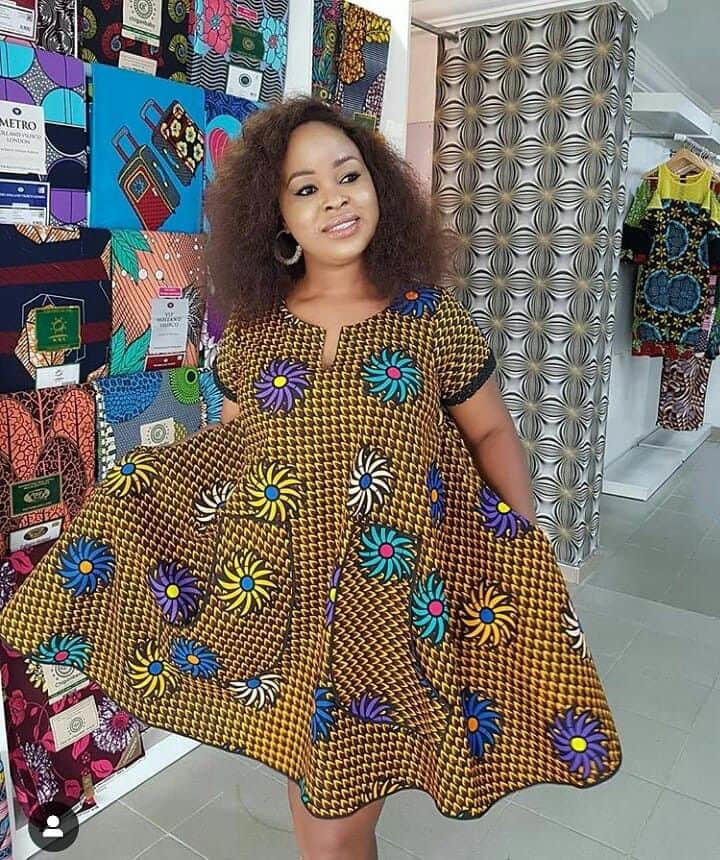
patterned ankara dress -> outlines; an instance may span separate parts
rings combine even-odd
[[[97,681],[115,701],[142,721],[261,761],[298,782],[306,808],[317,817],[343,817],[379,797],[410,787],[425,790],[448,818],[477,818],[504,794],[542,781],[586,787],[608,779],[620,766],[620,741],[592,658],[548,539],[484,485],[448,409],[477,391],[492,373],[494,357],[472,318],[449,291],[415,284],[387,308],[342,330],[332,367],[321,365],[325,331],[294,316],[282,301],[252,324],[231,318],[219,347],[216,375],[225,392],[239,403],[238,419],[167,448],[136,448],[97,486],[80,514],[0,614],[0,633],[12,647],[41,661],[71,664]]]

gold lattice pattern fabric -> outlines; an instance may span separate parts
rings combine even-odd
[[[261,761],[298,782],[305,805],[316,817],[344,816],[377,798],[409,787],[425,790],[446,817],[477,818],[505,793],[543,781],[587,787],[609,778],[621,764],[618,734],[577,616],[546,535],[509,506],[481,478],[448,408],[481,388],[493,369],[493,355],[470,314],[450,292],[418,283],[374,316],[342,329],[332,366],[322,364],[325,331],[296,317],[281,300],[262,320],[244,324],[233,316],[221,342],[216,369],[219,382],[240,407],[237,419],[166,448],[138,448],[126,455],[95,489],[82,511],[0,614],[0,634],[13,648],[40,661],[74,666],[98,682],[115,701],[142,721]]]

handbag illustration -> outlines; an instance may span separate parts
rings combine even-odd
[[[122,126],[112,138],[112,142],[124,163],[118,178],[119,185],[139,219],[143,228],[151,231],[158,230],[161,226],[176,210],[180,202],[179,192],[172,183],[148,144],[139,145],[127,126]],[[129,143],[131,148],[129,155],[124,148],[125,143]]]
[[[176,176],[183,185],[189,186],[202,163],[205,150],[203,133],[178,100],[173,100],[165,112],[153,98],[146,101],[139,113],[152,132],[152,143],[168,162]]]

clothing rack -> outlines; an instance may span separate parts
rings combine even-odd
[[[655,133],[633,132],[632,139],[642,139],[663,140],[668,141],[672,144],[670,148],[674,151],[683,147],[690,149],[695,152],[698,156],[720,163],[720,154],[709,149],[696,141],[693,137],[679,133],[672,134],[668,133]]]
[[[417,27],[433,34],[455,42],[459,41],[459,36],[455,33],[438,28],[430,24],[413,17],[412,16],[411,23],[413,26]]]
[[[692,151],[697,155],[702,158],[713,161],[720,165],[720,154],[717,153],[696,142],[693,138],[683,134],[675,134],[673,140],[673,146],[671,147],[674,151],[684,147]]]

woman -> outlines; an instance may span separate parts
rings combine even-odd
[[[478,818],[502,795],[534,783],[554,782],[585,787],[604,781],[620,767],[620,746],[611,713],[551,548],[536,521],[523,451],[492,375],[495,360],[479,329],[451,293],[437,286],[447,254],[435,212],[420,192],[410,168],[377,136],[313,99],[299,97],[253,115],[226,155],[207,199],[211,231],[208,259],[216,296],[233,309],[217,353],[215,375],[225,396],[222,426],[165,449],[137,449],[119,462],[0,617],[0,634],[14,647],[44,662],[69,662],[98,682],[118,703],[144,721],[260,760],[286,775],[298,844],[304,860],[377,858],[374,829],[386,795],[409,787],[427,790],[444,816]]]

